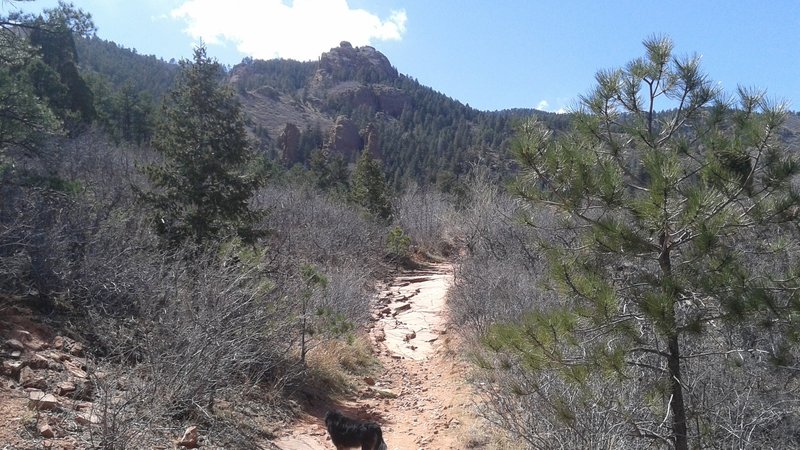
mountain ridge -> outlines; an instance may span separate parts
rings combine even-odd
[[[514,118],[536,114],[556,129],[569,123],[566,117],[534,110],[480,111],[447,96],[399,72],[381,52],[370,46],[355,47],[345,40],[315,61],[303,62],[285,59],[259,60],[248,58],[227,70],[224,81],[230,84],[238,95],[260,149],[289,166],[296,164],[307,165],[313,151],[320,150],[343,155],[348,163],[368,144],[366,135],[343,140],[337,129],[371,130],[373,152],[382,159],[388,179],[397,187],[409,181],[446,186],[478,163],[503,172],[510,164],[506,149],[513,132]],[[141,90],[149,90],[137,83],[137,79],[152,79],[153,75],[121,76],[126,70],[113,64],[113,60],[124,61],[126,66],[136,66],[139,72],[150,70],[161,77],[150,83],[160,89],[149,92],[157,99],[176,72],[177,65],[149,56],[144,56],[109,41],[93,38],[80,42],[81,64],[86,70],[109,77],[116,87],[131,82]],[[288,139],[289,143],[297,142],[296,148],[287,148],[287,139],[279,139],[289,127],[300,131],[299,139]]]

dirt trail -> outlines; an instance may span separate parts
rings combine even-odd
[[[367,380],[354,398],[342,405],[341,410],[350,415],[378,421],[381,425],[389,449],[463,449],[468,430],[475,421],[470,413],[471,393],[465,381],[466,367],[447,348],[452,342],[446,328],[446,314],[445,295],[452,280],[452,265],[438,264],[425,269],[404,273],[394,279],[380,294],[377,307],[377,320],[370,332],[376,352],[384,370],[376,380]],[[274,443],[281,450],[313,450],[334,448],[327,438],[322,417],[310,417]]]

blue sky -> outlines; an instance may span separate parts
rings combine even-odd
[[[346,39],[357,45],[371,45],[384,53],[398,70],[447,95],[479,109],[534,108],[556,111],[573,106],[577,97],[591,88],[596,70],[620,66],[643,53],[642,40],[655,33],[672,36],[678,54],[700,54],[707,74],[731,93],[739,86],[766,88],[771,97],[788,100],[792,109],[800,111],[800,2],[787,0],[625,1],[530,0],[152,0],[76,0],[72,3],[92,14],[100,37],[147,54],[154,54],[165,59],[190,57],[193,44],[202,38],[208,45],[209,54],[232,66],[248,55],[264,59],[275,57],[310,60]],[[42,0],[23,4],[26,10],[37,11],[56,4],[56,0]],[[16,4],[3,1],[0,5],[4,14]]]

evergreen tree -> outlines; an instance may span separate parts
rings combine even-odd
[[[81,123],[90,123],[95,117],[93,93],[78,71],[78,57],[74,37],[79,36],[87,37],[96,31],[90,15],[64,2],[60,2],[57,8],[46,10],[43,17],[39,17],[26,26],[30,28],[29,38],[31,43],[38,51],[41,57],[27,68],[38,96],[46,98],[52,110],[58,114],[69,130],[73,130]]]
[[[242,111],[231,90],[219,84],[221,69],[218,63],[207,56],[205,47],[195,49],[193,62],[181,61],[182,72],[177,84],[162,108],[162,122],[158,124],[152,145],[164,158],[163,164],[145,167],[145,172],[155,187],[153,191],[143,194],[143,199],[154,207],[156,231],[172,246],[188,241],[207,243],[228,234],[235,234],[250,242],[258,236],[252,228],[258,215],[250,209],[249,200],[260,182],[247,169],[253,158]]]
[[[553,211],[565,221],[555,229],[542,227],[542,250],[549,258],[552,277],[562,304],[533,312],[519,323],[495,327],[487,345],[524,368],[525,385],[508,387],[512,395],[539,395],[566,432],[590,447],[606,446],[592,439],[612,426],[617,445],[668,445],[678,449],[714,447],[740,432],[736,425],[726,428],[725,419],[755,424],[729,447],[755,445],[757,435],[769,439],[772,427],[794,413],[774,408],[773,398],[798,404],[794,383],[777,381],[797,370],[796,352],[800,315],[797,212],[800,208],[796,179],[800,165],[776,138],[785,114],[784,106],[767,100],[763,93],[739,88],[737,105],[726,99],[701,71],[698,57],[676,58],[670,38],[656,37],[645,40],[646,55],[620,69],[598,72],[596,88],[582,99],[573,130],[556,136],[534,120],[521,125],[513,151],[522,168],[517,191],[531,204]],[[540,444],[558,446],[536,429],[530,430]],[[526,220],[536,226],[536,216]],[[658,109],[674,108],[659,115]]]
[[[27,14],[15,13],[0,17],[0,160],[6,147],[19,146],[30,152],[35,150],[43,138],[61,130],[62,120],[65,116],[60,108],[66,104],[60,100],[72,95],[77,100],[91,99],[91,94],[75,71],[74,46],[71,46],[73,33],[80,34],[91,33],[94,28],[89,15],[71,5],[61,2],[57,8],[45,10],[44,17],[35,18]],[[57,68],[73,76],[71,85],[66,86]]]
[[[351,197],[353,201],[381,219],[389,219],[392,214],[392,208],[390,200],[389,189],[383,172],[379,162],[371,157],[368,150],[364,149],[358,159],[352,175],[351,186]]]
[[[334,154],[325,149],[320,149],[312,151],[309,161],[309,170],[314,178],[315,185],[320,189],[328,191],[340,189],[345,193],[348,183],[348,173],[345,161],[342,155],[338,153]]]
[[[32,84],[24,72],[24,68],[39,58],[25,40],[21,39],[13,28],[13,22],[6,18],[0,18],[0,165],[4,164],[2,158],[6,148],[16,145],[30,151],[35,150],[43,136],[57,131],[60,127],[59,122],[47,104],[36,95]]]

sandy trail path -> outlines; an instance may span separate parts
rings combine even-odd
[[[469,413],[472,402],[472,394],[465,380],[466,366],[447,348],[452,342],[446,328],[446,292],[452,281],[453,274],[452,265],[436,264],[423,269],[402,273],[380,292],[377,308],[377,320],[370,332],[375,350],[384,370],[371,386],[366,383],[351,400],[344,403],[341,408],[346,414],[379,422],[389,449],[463,449],[467,431],[476,419]],[[322,417],[311,416],[297,425],[274,443],[280,450],[313,450],[334,448],[326,434]]]

